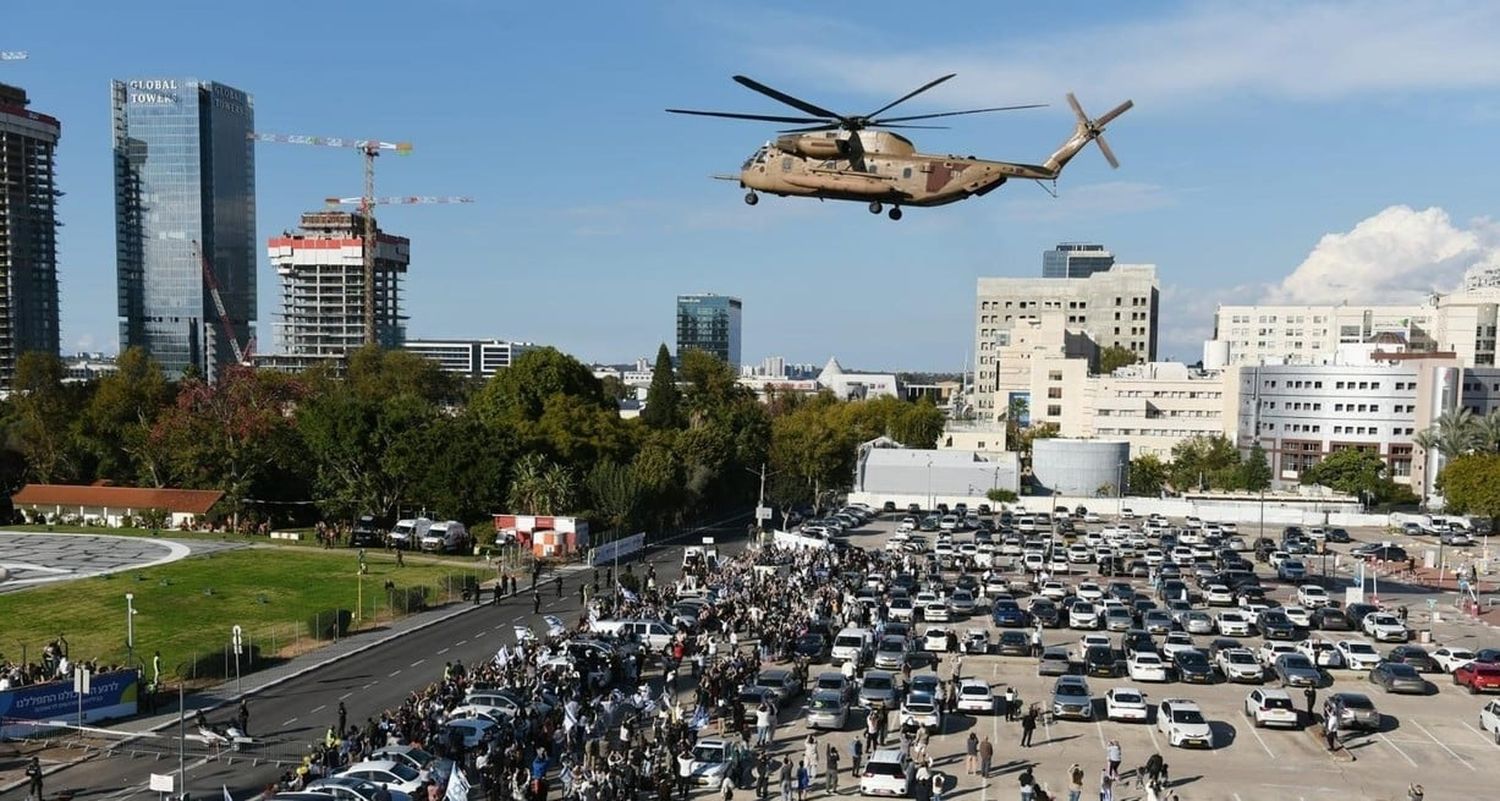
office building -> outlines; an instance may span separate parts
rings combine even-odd
[[[352,212],[327,210],[303,213],[298,231],[269,239],[268,256],[281,281],[281,307],[274,328],[277,352],[279,366],[291,369],[326,361],[338,361],[366,344],[364,253],[365,246],[365,216]],[[376,230],[374,314],[378,344],[386,348],[400,347],[405,338],[400,302],[401,279],[409,266],[410,244],[407,239]]]
[[[19,355],[31,350],[55,354],[59,352],[59,297],[56,254],[56,220],[55,149],[61,133],[58,119],[27,109],[28,97],[22,89],[0,83],[0,389],[9,389]]]
[[[1108,271],[1114,266],[1114,256],[1101,245],[1082,243],[1061,243],[1052,250],[1043,252],[1043,278],[1086,278],[1096,273]]]
[[[706,350],[729,364],[737,373],[740,362],[742,305],[741,299],[708,293],[677,296],[677,316],[676,357],[679,361],[688,349]]]
[[[253,340],[256,315],[256,241],[254,151],[249,135],[255,128],[252,96],[224,84],[187,78],[152,78],[112,82],[113,141],[120,348],[140,346],[153,356],[168,374],[177,377],[192,367],[211,377],[235,360],[231,336],[244,348]],[[228,318],[229,336],[207,290],[201,253],[212,268]]]
[[[443,371],[477,379],[488,379],[498,372],[511,366],[523,353],[536,348],[534,344],[493,339],[487,340],[454,340],[422,339],[405,341],[401,347],[408,351],[434,361]]]
[[[1001,364],[997,352],[1016,325],[1039,318],[1045,312],[1060,312],[1062,325],[1085,335],[1100,349],[1120,347],[1135,353],[1142,362],[1156,360],[1159,290],[1155,265],[1115,265],[1111,269],[1082,278],[978,278],[976,306],[976,398],[981,413],[993,414],[998,410],[981,404],[992,403]]]

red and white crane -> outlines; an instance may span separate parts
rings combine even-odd
[[[247,366],[254,346],[253,340],[243,349],[238,342],[232,321],[223,302],[219,285],[214,274],[210,260],[195,239],[192,243],[194,252],[199,258],[205,283],[207,285],[224,334],[232,349],[236,362]]]

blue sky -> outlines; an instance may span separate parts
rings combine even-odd
[[[383,208],[381,225],[414,241],[407,291],[410,336],[506,337],[556,345],[587,360],[626,361],[672,339],[674,294],[709,290],[745,299],[744,357],[820,362],[835,353],[847,367],[958,370],[971,348],[975,277],[1040,274],[1040,252],[1061,240],[1100,240],[1123,261],[1157,263],[1163,285],[1161,355],[1196,360],[1216,303],[1274,298],[1381,300],[1449,286],[1471,262],[1497,262],[1495,129],[1500,117],[1500,7],[1492,3],[1266,3],[1044,4],[953,3],[921,14],[905,1],[826,6],[700,2],[513,4],[462,1],[234,4],[181,2],[9,4],[0,49],[29,51],[31,60],[0,64],[0,80],[26,87],[36,110],[61,118],[63,349],[115,349],[115,278],[108,94],[110,78],[193,75],[251,91],[261,131],[411,140],[415,154],[378,163],[379,194],[474,195],[476,205]],[[1092,149],[1070,164],[1055,199],[1028,183],[942,209],[913,209],[897,224],[853,204],[770,198],[751,209],[733,184],[713,181],[774,133],[768,124],[668,116],[665,106],[770,113],[786,111],[728,80],[741,72],[833,109],[866,112],[950,70],[959,77],[908,105],[910,112],[1045,101],[1049,108],[963,119],[949,131],[916,131],[919,149],[1031,162],[1046,156],[1071,128],[1062,93],[1072,88],[1094,114],[1129,96],[1138,104],[1108,134],[1123,167],[1113,172]],[[257,150],[259,239],[278,233],[326,196],[359,194],[358,155],[310,147],[263,145]],[[268,345],[277,284],[261,253],[260,340]]]

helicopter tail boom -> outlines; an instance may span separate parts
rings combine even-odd
[[[1074,95],[1070,92],[1067,96],[1067,101],[1078,119],[1073,133],[1046,161],[1042,166],[1049,174],[1047,177],[1055,178],[1072,158],[1091,142],[1095,142],[1112,168],[1118,168],[1119,164],[1113,152],[1102,135],[1107,125],[1126,111],[1133,107],[1133,101],[1127,100],[1097,118],[1090,119],[1084,111]]]

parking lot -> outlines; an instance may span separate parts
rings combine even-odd
[[[1020,748],[1021,726],[998,715],[950,714],[927,750],[950,780],[945,796],[1018,798],[1016,775],[1028,766],[1055,797],[1066,798],[1066,770],[1075,761],[1085,769],[1085,798],[1096,798],[1107,743],[1117,739],[1123,752],[1121,772],[1128,784],[1116,790],[1115,799],[1144,797],[1128,781],[1152,753],[1161,753],[1170,766],[1171,788],[1183,799],[1405,799],[1409,782],[1424,784],[1428,798],[1496,798],[1495,777],[1500,776],[1500,748],[1481,727],[1478,713],[1490,696],[1473,696],[1440,673],[1425,676],[1434,686],[1427,696],[1391,695],[1366,680],[1366,671],[1326,670],[1315,701],[1319,708],[1331,692],[1359,692],[1371,697],[1382,716],[1379,731],[1343,733],[1344,752],[1332,755],[1320,742],[1321,729],[1260,729],[1244,713],[1245,696],[1257,685],[1225,683],[1220,677],[1211,685],[1133,682],[1127,678],[1088,678],[1096,718],[1091,722],[1042,719],[1030,748]],[[1035,657],[964,655],[961,673],[990,681],[997,696],[1014,686],[1024,707],[1036,701],[1049,708],[1054,677],[1038,675]],[[1165,698],[1188,698],[1199,704],[1213,731],[1214,748],[1204,750],[1171,749],[1155,721],[1155,705]],[[1153,714],[1147,724],[1104,721],[1103,696],[1110,688],[1132,686],[1145,693]],[[1494,631],[1471,623],[1455,622],[1432,625],[1431,650],[1448,640],[1472,649],[1500,646]],[[965,773],[964,746],[971,731],[994,742],[996,774],[987,783]],[[886,515],[866,528],[851,532],[850,543],[869,549],[881,549],[896,527],[897,516]],[[1427,626],[1427,612],[1420,596],[1405,597],[1395,585],[1381,595],[1383,603],[1411,605],[1413,626]],[[1276,581],[1266,565],[1256,565],[1271,601],[1293,604],[1295,588]],[[1066,627],[1045,629],[1045,646],[1076,649],[1081,632]],[[842,734],[819,733],[820,742],[830,738],[845,753],[862,728],[863,715],[856,715]],[[778,741],[793,748],[807,733],[799,715],[779,731]],[[967,620],[949,624],[957,630],[980,626],[999,636],[983,607]],[[1340,551],[1385,537],[1381,532],[1355,530],[1352,543],[1336,546]],[[1290,693],[1305,726],[1303,691],[1292,688]],[[1090,572],[1055,577],[1071,585],[1084,578],[1099,578]],[[945,680],[951,675],[953,657],[945,656],[937,670]],[[1365,638],[1358,632],[1328,632],[1328,639]],[[1194,635],[1195,645],[1204,650],[1215,635]],[[1254,650],[1263,642],[1258,636],[1236,638]],[[1145,579],[1135,578],[1134,588],[1149,596],[1150,588]],[[1341,599],[1342,587],[1334,584],[1329,593]],[[963,542],[973,534],[958,533],[953,540]],[[1377,644],[1383,654],[1393,646]],[[832,668],[813,666],[811,673]],[[1273,678],[1264,687],[1279,687]]]

